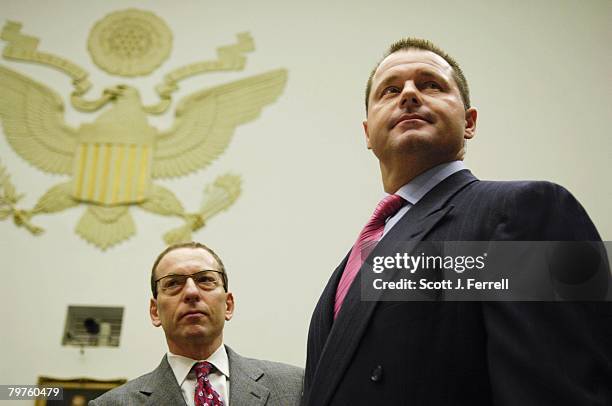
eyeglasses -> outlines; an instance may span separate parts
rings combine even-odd
[[[185,285],[188,278],[191,278],[198,287],[203,290],[208,291],[213,290],[222,284],[225,288],[225,280],[216,274],[224,275],[224,272],[213,270],[203,270],[189,275],[169,274],[158,279],[154,282],[158,283],[163,293],[169,295],[174,295],[180,292]]]

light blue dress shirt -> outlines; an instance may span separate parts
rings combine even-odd
[[[424,172],[416,177],[396,191],[395,194],[400,196],[405,199],[408,203],[404,206],[393,216],[388,219],[385,225],[382,237],[384,237],[387,233],[408,211],[413,206],[426,194],[442,181],[451,175],[461,170],[467,169],[463,161],[453,161],[438,165]]]

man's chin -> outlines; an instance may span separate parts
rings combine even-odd
[[[199,325],[191,325],[189,326],[185,326],[182,331],[182,336],[187,337],[191,339],[204,339],[210,335],[210,331],[206,327]]]
[[[417,151],[423,148],[431,147],[435,140],[431,133],[423,129],[410,129],[394,135],[390,141],[392,141],[391,150],[404,152],[411,151]]]

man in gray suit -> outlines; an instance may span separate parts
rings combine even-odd
[[[215,406],[298,405],[302,387],[303,369],[288,365],[242,357],[223,344],[223,330],[225,322],[231,319],[234,309],[233,293],[229,292],[227,275],[222,261],[211,249],[197,242],[171,245],[159,255],[153,266],[151,274],[151,287],[153,296],[150,302],[150,316],[154,326],[163,328],[169,350],[156,369],[113,390],[90,402],[89,406],[114,405],[166,405]]]

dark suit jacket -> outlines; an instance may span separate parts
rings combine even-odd
[[[226,346],[228,355],[230,372],[229,401],[231,406],[290,406],[299,404],[302,387],[303,369],[296,367],[279,363],[242,357]],[[180,388],[165,355],[159,366],[151,372],[128,382],[121,386],[110,391],[90,402],[88,406],[119,405],[152,405],[160,406],[185,405]]]
[[[333,306],[336,287],[346,263],[346,257],[332,275],[313,313],[308,338],[303,404],[309,406],[346,405],[535,405],[612,405],[612,314],[610,303],[440,302],[371,302],[361,300],[359,276],[350,288],[337,319],[333,321]],[[600,237],[585,211],[569,192],[557,185],[547,182],[501,182],[479,181],[467,169],[449,176],[421,199],[384,237],[370,256],[383,255],[393,241],[419,240],[428,241],[488,241],[495,240],[552,241],[599,241]]]

